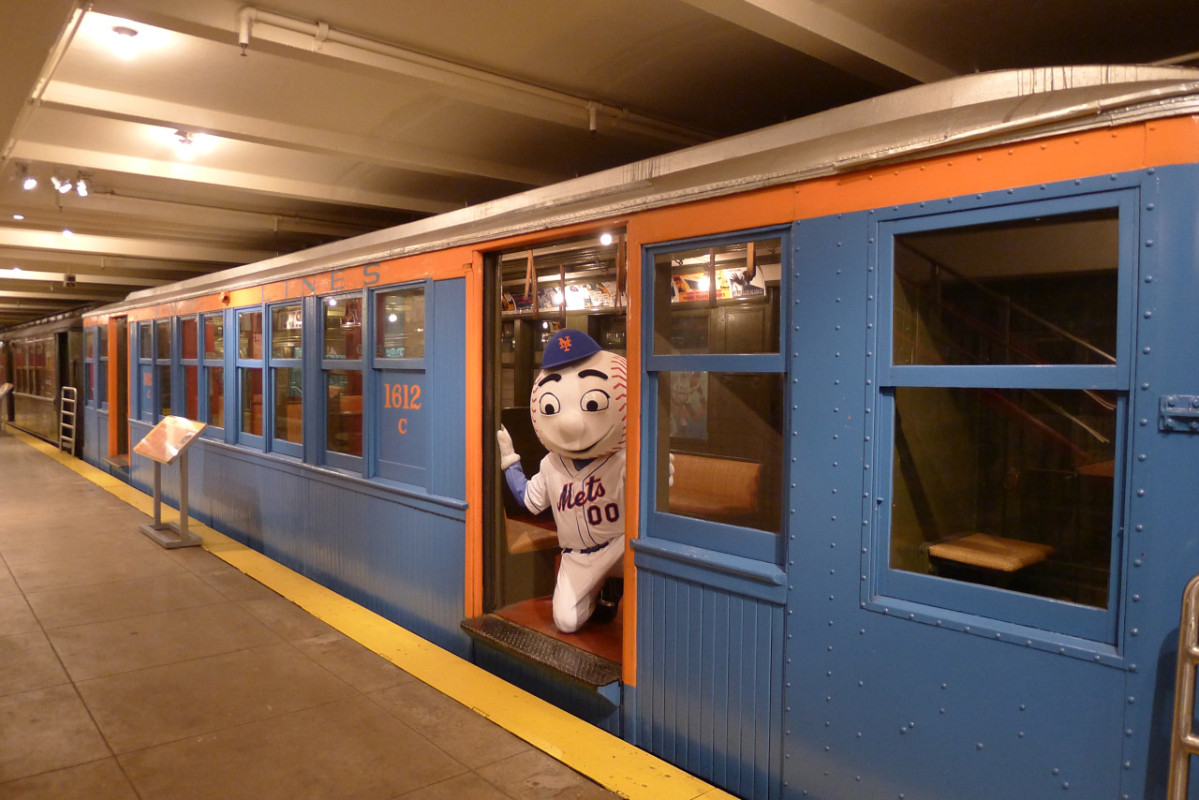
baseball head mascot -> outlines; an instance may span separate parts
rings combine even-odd
[[[620,596],[624,538],[624,501],[627,383],[626,359],[603,349],[586,332],[562,328],[547,342],[542,365],[531,394],[531,413],[534,430],[549,453],[541,460],[538,472],[527,480],[506,429],[498,432],[499,450],[506,481],[516,498],[534,514],[552,509],[562,553],[553,599],[553,614],[557,629],[573,633],[589,619],[602,623],[614,619]]]

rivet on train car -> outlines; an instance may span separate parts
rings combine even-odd
[[[1142,566],[1142,560],[1138,558],[1134,560],[1133,565],[1134,563],[1134,567],[1138,567]]]
[[[1152,316],[1152,311],[1150,310],[1146,310],[1142,316],[1146,319],[1150,319]]]
[[[1040,145],[1040,149],[1042,150],[1046,150],[1048,146],[1048,145],[1043,143]]]
[[[1143,524],[1139,524],[1134,527],[1137,532],[1141,532],[1145,529],[1144,528]]]
[[[980,742],[981,743],[976,743],[976,750],[980,751],[984,749],[984,745]]]
[[[1142,419],[1138,421],[1141,426],[1147,426],[1148,424],[1148,419],[1146,418],[1142,418]]]
[[[1148,284],[1153,282],[1154,278],[1152,275],[1147,275],[1144,280],[1144,282]]]
[[[1051,771],[1052,775],[1056,776],[1060,774],[1060,768],[1054,767]]]
[[[1155,167],[1151,167],[1147,169],[1147,174],[1151,175],[1155,174],[1156,170],[1156,168]]]
[[[1154,210],[1156,204],[1152,202],[1148,202],[1146,206],[1147,211],[1148,210]]]
[[[1081,185],[1082,182],[1081,179],[1077,179],[1073,182],[1076,186]]]
[[[1154,246],[1154,242],[1151,238],[1150,240],[1146,240],[1145,245],[1148,248]]]
[[[1018,731],[1017,733],[1017,737],[1020,738],[1024,738],[1026,732],[1022,731]]]
[[[1144,382],[1141,386],[1142,391],[1143,390],[1147,390],[1150,388],[1150,384],[1148,382]]]
[[[1132,594],[1131,598],[1133,602],[1139,602],[1140,600],[1140,595],[1138,594]]]
[[[963,628],[964,632],[969,633],[972,631],[971,626],[966,626]]]
[[[1137,490],[1137,496],[1142,498],[1145,494],[1145,489],[1142,488]]]
[[[937,627],[942,627],[943,625],[943,621],[939,619],[934,621],[934,625]]]

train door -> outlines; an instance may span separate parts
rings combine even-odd
[[[495,254],[486,260],[485,302],[484,415],[486,432],[506,428],[527,477],[536,474],[546,450],[533,432],[528,399],[541,364],[545,343],[557,330],[567,327],[585,331],[604,348],[625,355],[626,321],[623,292],[624,251],[623,234],[613,233],[539,245],[532,248]],[[547,643],[541,638],[522,639],[530,631],[586,649],[619,666],[621,638],[619,621],[606,626],[588,626],[573,635],[558,634],[552,623],[550,600],[555,584],[558,541],[551,513],[533,516],[515,500],[505,483],[495,454],[485,470],[485,495],[483,595],[484,609],[493,624],[518,625],[516,650],[534,650]]]
[[[1187,436],[1159,432],[1158,395],[1190,393],[1183,363],[1161,370],[1171,352],[1165,332],[1186,318],[1163,319],[1168,301],[1179,310],[1194,303],[1194,270],[1179,269],[1170,290],[1160,286],[1169,270],[1146,263],[1172,242],[1192,249],[1178,264],[1194,264],[1194,240],[1144,228],[1165,211],[1138,174],[1104,176],[805,221],[796,227],[796,313],[791,343],[793,378],[791,507],[799,520],[790,545],[784,679],[784,797],[954,797],[1157,796],[1145,774],[1170,704],[1160,691],[1185,574],[1196,569],[1194,525],[1181,516],[1154,529],[1151,507],[1185,495],[1164,485],[1184,473],[1180,460],[1147,481],[1159,448],[1186,446]],[[1193,535],[1170,541],[1181,524]]]

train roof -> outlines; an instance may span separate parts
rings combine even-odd
[[[959,151],[1152,119],[1199,113],[1199,69],[1133,65],[1036,68],[975,74],[914,87],[743,134],[364,235],[130,294],[124,301],[89,312],[103,314],[351,266],[573,224],[606,219],[641,210]]]

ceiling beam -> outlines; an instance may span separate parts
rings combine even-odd
[[[252,263],[276,256],[277,252],[225,247],[193,242],[81,234],[65,235],[58,232],[22,229],[0,226],[0,247],[34,248],[44,250],[117,255],[204,262],[217,265],[239,265]]]
[[[105,290],[95,291],[75,289],[69,289],[38,291],[31,291],[13,290],[4,288],[4,282],[0,282],[0,299],[21,300],[65,301],[78,301],[87,302],[110,301],[122,298],[129,293],[118,290]]]
[[[67,280],[68,276],[77,285],[83,286],[94,285],[107,285],[125,287],[147,287],[164,285],[174,282],[170,279],[136,276],[98,275],[94,274],[69,272],[53,272],[19,269],[0,269],[0,281],[41,281],[61,283]]]
[[[116,120],[199,131],[224,138],[315,154],[348,158],[383,167],[447,176],[475,176],[511,182],[524,186],[541,186],[559,182],[573,176],[366,137],[312,128],[126,93],[55,81],[46,86],[41,107],[77,112]]]
[[[182,280],[188,277],[212,271],[212,264],[184,261],[169,261],[161,259],[140,259],[117,256],[0,246],[0,269],[28,265],[44,269],[87,274],[137,274],[142,273],[167,276],[175,280]]]
[[[270,175],[126,155],[86,148],[23,140],[14,145],[12,156],[18,159],[62,164],[191,182],[324,203],[343,203],[409,210],[435,214],[457,209],[460,205],[421,197],[373,191],[353,186],[343,186],[297,178]]]
[[[695,7],[832,65],[886,89],[899,89],[918,83],[928,83],[956,76],[957,72],[816,0],[683,0]]]

